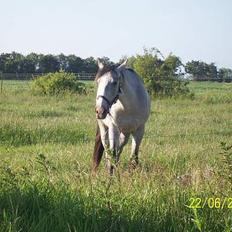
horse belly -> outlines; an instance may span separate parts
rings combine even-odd
[[[122,133],[131,133],[135,131],[140,125],[144,124],[144,123],[141,119],[132,117],[126,117],[122,118],[124,117],[120,118],[120,116],[117,121],[116,119],[116,123],[119,129]]]
[[[122,132],[125,133],[131,133],[135,131],[142,125],[144,125],[148,118],[149,114],[149,109],[150,108],[141,110],[141,108],[145,108],[138,105],[132,108],[132,107],[125,109],[122,104],[119,102],[114,105],[113,105],[111,109],[110,114],[108,114],[106,119],[104,120],[104,124],[108,127],[113,124]],[[143,104],[146,105],[148,104]]]

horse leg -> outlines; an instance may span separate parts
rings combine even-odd
[[[132,133],[132,147],[131,156],[131,160],[130,162],[132,166],[134,166],[138,165],[138,157],[139,147],[141,143],[144,133],[144,125],[143,125],[139,127],[136,131]]]
[[[92,172],[94,173],[96,172],[102,158],[103,153],[104,151],[104,147],[102,143],[101,138],[99,127],[97,124],[96,136],[95,140],[94,153],[93,151],[92,167]]]
[[[118,162],[119,161],[120,155],[123,149],[123,148],[128,142],[130,134],[129,133],[125,134],[121,132],[119,138],[119,147],[117,155]]]
[[[108,169],[110,173],[110,174],[114,174],[113,173],[114,166],[115,164],[116,166],[119,160],[118,154],[119,148],[119,137],[120,133],[118,129],[113,124],[110,128],[109,126],[109,152],[112,156],[114,163],[114,165],[111,164],[113,163],[110,161],[110,157],[108,160]]]
[[[98,124],[100,133],[100,137],[103,148],[105,152],[106,165],[107,169],[109,169],[111,162],[110,163],[109,150],[110,145],[109,140],[109,131],[108,127],[107,127],[100,121],[98,121]]]

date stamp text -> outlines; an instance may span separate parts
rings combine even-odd
[[[215,208],[216,209],[232,209],[232,197],[226,197],[222,198],[218,197],[207,197],[203,198],[197,197],[192,197],[189,199],[188,206],[190,208],[198,209],[202,209],[206,207],[207,207],[211,209]]]

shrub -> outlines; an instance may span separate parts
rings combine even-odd
[[[183,81],[181,69],[182,65],[181,60],[177,57],[171,54],[165,58],[162,55],[157,49],[153,48],[149,50],[144,49],[144,54],[133,57],[132,68],[134,68],[139,75],[143,78],[145,85],[151,95],[166,96],[172,97],[173,96],[192,96],[188,87],[188,82],[184,80]],[[161,54],[162,58],[158,57],[158,53]]]
[[[62,93],[68,92],[77,93],[81,94],[86,93],[86,88],[85,84],[78,81],[77,80],[74,74],[70,73],[67,73],[63,71],[59,71],[61,72],[49,73],[48,74],[35,78],[32,82],[31,87],[32,91],[34,94],[55,95]]]

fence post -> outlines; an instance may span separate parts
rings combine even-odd
[[[0,90],[2,95],[3,87],[3,76],[1,70],[0,73],[0,77],[1,85]]]

